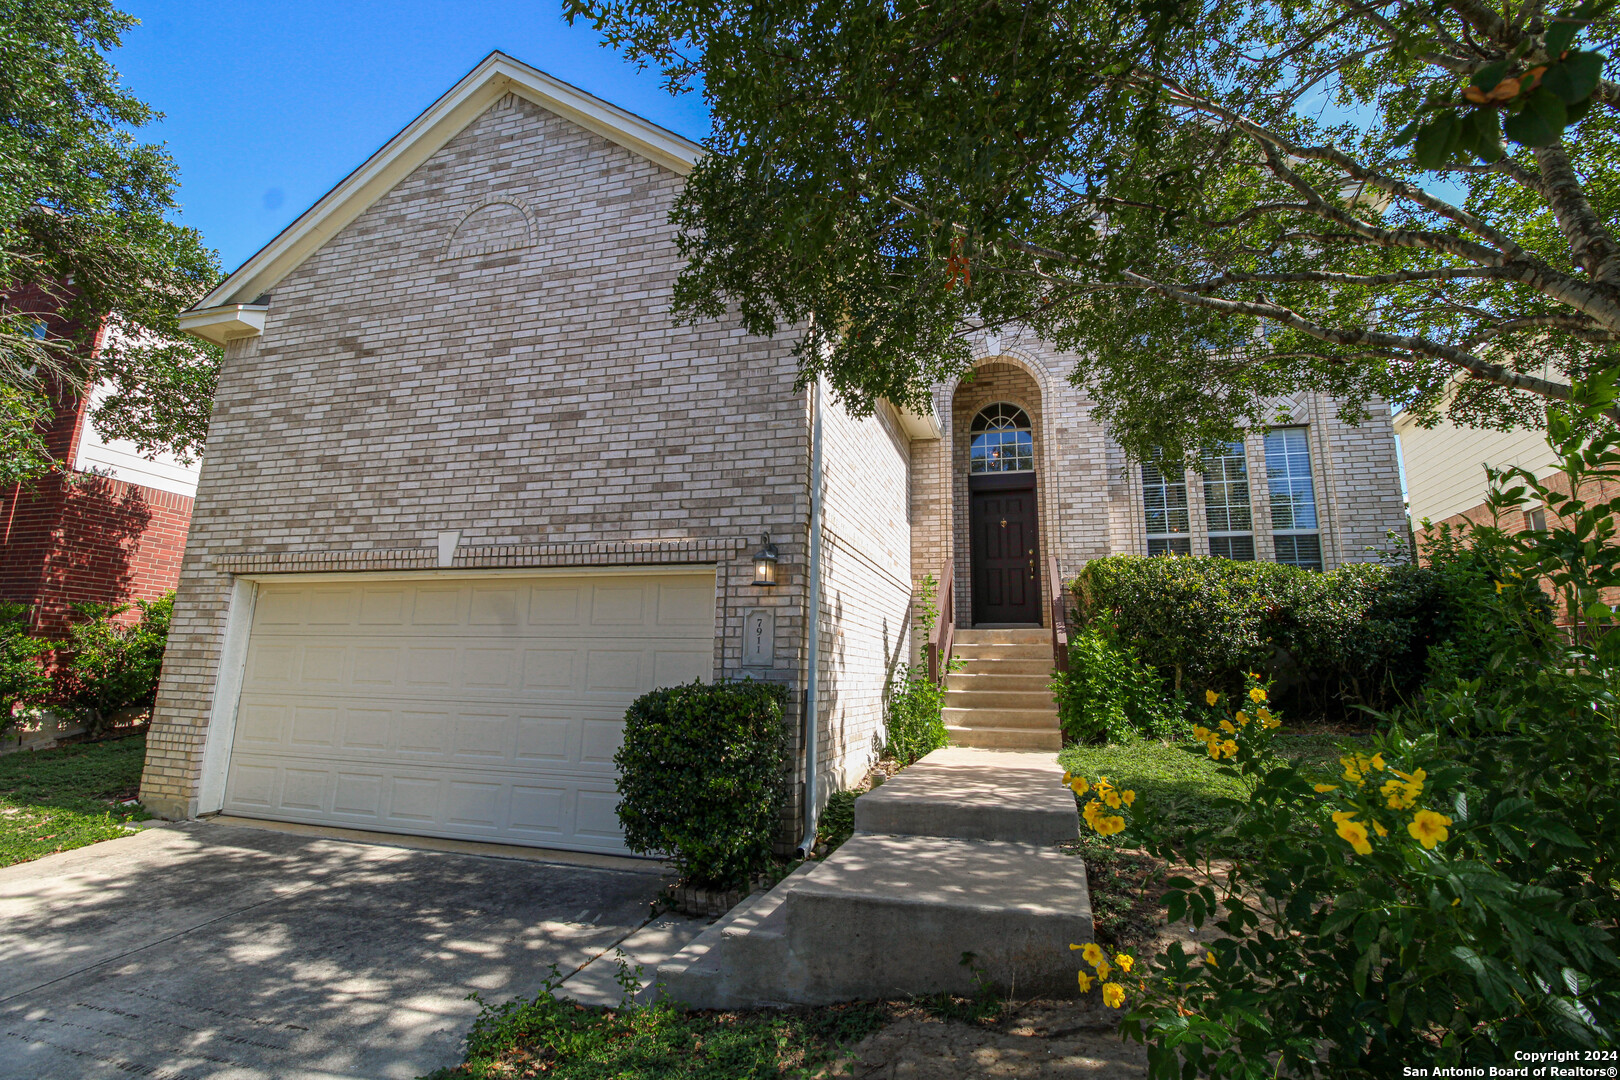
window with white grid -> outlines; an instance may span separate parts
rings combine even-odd
[[[1001,402],[987,406],[976,415],[970,425],[970,473],[1021,472],[1034,470],[1033,440],[1030,421],[1023,409],[1009,403]]]
[[[1277,561],[1321,571],[1323,564],[1307,434],[1304,427],[1276,429],[1267,433],[1265,439],[1268,490],[1271,508],[1271,523]]]
[[[1210,555],[1245,561],[1255,560],[1255,550],[1247,466],[1243,443],[1235,441],[1205,452],[1203,462],[1205,468],[1203,484]]]
[[[1149,555],[1191,554],[1190,518],[1185,472],[1178,471],[1173,478],[1161,472],[1159,455],[1156,451],[1154,459],[1143,463],[1141,468],[1148,551]]]

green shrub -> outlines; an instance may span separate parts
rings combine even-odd
[[[29,632],[28,609],[23,605],[0,601],[0,735],[4,734],[14,721],[17,707],[39,701],[49,688],[50,682],[41,660],[41,655],[48,647],[48,643],[35,638]]]
[[[901,665],[890,687],[886,713],[886,736],[883,754],[906,765],[911,764],[932,751],[948,745],[948,738],[943,718],[943,688],[929,679],[926,668],[921,665]]]
[[[739,887],[769,864],[773,840],[780,826],[786,793],[787,758],[782,731],[785,688],[777,684],[744,681],[686,685],[654,690],[637,699],[627,711],[623,742],[614,759],[618,767],[619,817],[630,850],[669,857],[682,877],[693,884],[721,888]]]
[[[1152,966],[1101,987],[1111,1007],[1126,1007],[1122,1030],[1148,1043],[1152,1077],[1383,1076],[1445,1068],[1519,1067],[1528,1052],[1597,1050],[1620,1043],[1620,963],[1613,936],[1620,919],[1620,655],[1620,611],[1605,600],[1620,589],[1619,499],[1591,498],[1592,481],[1620,476],[1620,434],[1602,430],[1613,387],[1576,385],[1590,440],[1553,413],[1548,431],[1573,497],[1515,469],[1493,473],[1492,507],[1506,513],[1537,497],[1547,508],[1551,529],[1510,536],[1495,528],[1469,528],[1462,540],[1472,563],[1494,577],[1487,600],[1464,614],[1501,648],[1489,657],[1491,679],[1458,680],[1394,711],[1366,745],[1345,748],[1337,769],[1322,773],[1279,757],[1271,733],[1279,723],[1264,686],[1250,684],[1213,729],[1194,728],[1205,750],[1242,789],[1208,828],[1171,835],[1152,801],[1084,777],[1065,777],[1087,802],[1082,816],[1093,831],[1200,872],[1168,878],[1164,902],[1168,918],[1210,925],[1195,956],[1176,944]],[[1100,981],[1136,965],[1093,952],[1085,958]],[[1572,617],[1568,634],[1549,632],[1548,594]]]
[[[1140,661],[1131,647],[1122,643],[1107,625],[1099,620],[1081,630],[1069,644],[1069,671],[1055,673],[1051,685],[1057,705],[1065,743],[1099,744],[1130,741],[1146,736],[1160,739],[1185,733],[1184,707],[1178,696],[1164,688],[1157,672]]]
[[[74,607],[81,620],[70,627],[68,640],[60,645],[50,704],[71,713],[93,735],[105,734],[123,714],[151,708],[155,700],[173,608],[173,594],[151,601],[135,601],[141,617],[131,625],[115,623],[114,617],[130,609],[128,605],[82,604]]]
[[[1082,624],[1115,627],[1119,638],[1145,664],[1158,671],[1164,687],[1197,702],[1208,692],[1235,693],[1251,671],[1276,680],[1280,705],[1302,713],[1357,718],[1365,709],[1386,710],[1416,697],[1431,681],[1445,688],[1457,677],[1480,677],[1505,643],[1501,635],[1480,632],[1498,601],[1489,569],[1465,549],[1455,547],[1431,553],[1430,565],[1351,563],[1325,574],[1281,564],[1196,557],[1112,556],[1087,562],[1073,585]]]
[[[943,688],[929,679],[926,665],[900,665],[887,690],[885,755],[907,765],[948,744],[948,737],[943,719]],[[918,594],[919,613],[917,619],[919,638],[926,641],[937,624],[939,613],[935,599],[937,582],[931,574],[919,581]]]

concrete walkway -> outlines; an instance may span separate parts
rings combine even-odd
[[[972,993],[980,976],[1013,993],[1059,995],[1076,993],[1069,943],[1090,941],[1093,931],[1084,863],[1054,846],[1079,834],[1075,802],[1051,753],[952,748],[937,751],[855,802],[856,835],[825,861],[806,864],[768,893],[747,900],[657,969],[667,995],[692,1007],[717,1008],[823,1003],[943,992]]]
[[[538,993],[551,965],[580,974],[579,995],[596,992],[597,958],[624,944],[648,962],[696,927],[655,928],[646,923],[650,903],[662,884],[662,864],[628,860],[497,858],[262,829],[190,823],[150,828],[136,835],[0,870],[0,1080],[78,1080],[137,1076],[167,1080],[310,1080],[412,1078],[460,1060],[462,1039],[478,1006],[470,992],[495,1002]]]

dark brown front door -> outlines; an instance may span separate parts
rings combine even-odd
[[[1024,623],[1040,625],[1039,553],[1034,478],[1032,474],[970,476],[971,580],[974,625],[997,623]]]

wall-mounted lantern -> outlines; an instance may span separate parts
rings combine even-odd
[[[753,584],[760,586],[773,586],[777,584],[777,567],[779,559],[777,546],[771,542],[770,534],[766,531],[762,536],[762,548],[753,556],[754,566]]]

